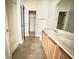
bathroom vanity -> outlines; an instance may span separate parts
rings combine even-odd
[[[45,29],[44,31],[43,29],[42,36],[42,43],[45,53],[47,57],[47,59],[73,59],[74,57],[74,35],[72,33],[64,32],[66,31],[57,30],[53,31],[49,29]]]

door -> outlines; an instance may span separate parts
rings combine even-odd
[[[25,40],[25,8],[22,4],[21,7],[21,29],[22,35],[22,39]]]
[[[67,12],[59,12],[58,23],[57,24],[57,28],[63,30],[64,26],[65,19],[66,13]]]
[[[35,25],[36,21],[36,11],[29,11],[29,34],[30,36],[35,35],[35,27],[36,23]]]
[[[5,12],[5,58],[7,59],[11,59],[12,55],[11,56],[11,51],[10,46],[11,48],[10,44],[11,46],[10,41],[9,32],[8,27],[7,18],[7,14],[6,13],[8,12]]]

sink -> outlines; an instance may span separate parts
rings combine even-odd
[[[62,43],[69,47],[74,48],[74,41],[72,40],[66,39],[60,40]]]
[[[60,39],[66,39],[73,40],[74,38],[74,34],[69,32],[57,29],[54,31],[57,38],[58,37]]]
[[[69,32],[57,29],[53,30],[49,29],[46,29],[45,32],[50,35],[47,36],[51,36],[49,37],[53,38],[54,41],[66,52],[72,57],[74,56],[74,34]]]
[[[55,35],[58,40],[62,43],[69,47],[74,48],[74,34],[69,32],[68,32],[61,30],[57,29],[53,32],[55,32]]]

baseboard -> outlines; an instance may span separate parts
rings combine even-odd
[[[18,44],[22,44],[24,41],[24,40],[22,40],[18,42],[20,43]]]
[[[11,49],[11,53],[13,53],[18,46],[19,44],[17,41]]]

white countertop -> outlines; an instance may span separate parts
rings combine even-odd
[[[58,33],[49,29],[44,29],[44,31],[52,40],[53,38],[53,42],[54,40],[65,52],[73,58],[74,58],[74,34],[63,31],[60,31],[60,33]]]

